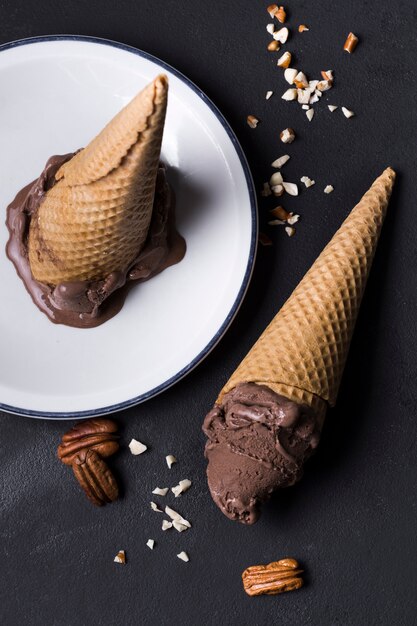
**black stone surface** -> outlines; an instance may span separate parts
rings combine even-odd
[[[271,173],[269,162],[286,151],[293,156],[285,169],[288,180],[297,181],[304,174],[316,180],[316,187],[284,201],[286,208],[303,214],[296,236],[290,240],[282,230],[269,229],[274,246],[260,249],[251,288],[236,321],[212,355],[184,380],[158,398],[118,415],[124,445],[134,436],[149,444],[150,450],[140,458],[132,457],[126,448],[111,462],[123,487],[123,498],[99,511],[86,500],[68,470],[57,461],[54,449],[69,424],[37,421],[3,414],[0,420],[0,623],[6,626],[23,624],[56,626],[136,624],[237,625],[409,625],[417,622],[416,378],[416,214],[416,9],[413,1],[292,1],[288,7],[291,38],[286,47],[295,54],[295,64],[312,76],[329,67],[336,71],[335,89],[322,99],[353,109],[358,115],[350,121],[320,105],[310,125],[297,105],[279,100],[286,86],[273,54],[267,53],[267,2],[193,0],[135,1],[131,0],[14,2],[0,1],[0,42],[41,34],[65,33],[95,35],[125,42],[159,56],[189,76],[214,100],[232,124],[248,156],[258,189]],[[320,448],[299,485],[275,497],[256,526],[244,527],[224,519],[211,500],[206,487],[201,422],[220,388],[364,191],[387,164],[398,170],[398,180],[358,323],[337,407],[328,416]],[[300,591],[276,597],[247,598],[242,589],[241,572],[248,565],[268,562],[288,555],[300,559],[306,571],[306,586]],[[160,531],[162,516],[149,510],[150,492],[155,486],[172,485],[185,476],[193,480],[191,491],[171,504],[193,523],[192,531],[182,534]],[[348,31],[353,30],[362,40],[352,57],[341,50]],[[287,150],[279,141],[278,132],[289,125],[296,129],[297,139]],[[267,232],[268,210],[275,202],[260,201],[260,227]],[[125,567],[113,563],[113,556],[123,547],[129,561]],[[169,471],[163,461],[166,453],[174,453],[180,462]],[[250,112],[262,120],[254,131],[244,121]],[[188,565],[174,556],[183,549],[190,553]],[[334,184],[335,192],[328,197],[321,192],[327,183]],[[157,541],[153,553],[144,545],[149,537]],[[302,35],[295,30],[301,22],[311,29]],[[268,88],[276,93],[268,103],[264,98]]]

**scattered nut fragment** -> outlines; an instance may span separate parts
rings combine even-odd
[[[162,530],[165,531],[171,528],[172,528],[173,525],[172,522],[166,521],[168,520],[163,520],[162,525]]]
[[[263,246],[267,247],[268,246],[272,246],[272,241],[269,236],[262,232],[259,232],[258,239],[259,243]]]
[[[275,15],[275,16],[280,23],[285,23],[286,19],[286,13],[283,6],[280,6],[278,10]]]
[[[189,561],[189,557],[187,553],[184,551],[183,551],[178,554],[177,553],[177,557],[181,560],[185,562],[187,562]]]
[[[147,450],[147,446],[139,441],[133,438],[129,444],[129,448],[132,454],[135,455],[139,455],[143,453]]]
[[[151,492],[156,495],[162,496],[165,497],[169,490],[168,486],[167,488],[161,488],[157,487]]]
[[[184,531],[188,530],[188,526],[182,523],[178,520],[173,520],[172,524],[175,529],[179,532],[184,532]]]
[[[289,35],[289,31],[287,27],[284,27],[274,32],[273,35],[274,40],[278,41],[282,44],[285,44],[287,40]]]
[[[292,56],[290,52],[286,51],[278,60],[277,62],[277,66],[285,69],[289,68],[292,58]]]
[[[155,502],[151,501],[150,504],[152,510],[156,512],[160,512],[163,513],[163,512],[158,506]]]
[[[294,196],[298,196],[298,185],[294,183],[284,182],[282,183],[285,191],[290,195]]]
[[[263,197],[267,197],[273,194],[271,190],[268,182],[266,182],[263,184],[263,188],[261,192],[261,196]]]
[[[315,92],[310,98],[310,104],[313,104],[319,101],[319,97]]]
[[[324,193],[329,194],[333,192],[334,191],[334,187],[331,185],[327,185],[324,190]]]
[[[268,225],[272,226],[285,225],[286,223],[287,222],[279,219],[275,219],[275,220],[268,221]]]
[[[247,118],[247,123],[249,126],[249,127],[253,129],[256,128],[259,123],[259,119],[252,115],[248,115]]]
[[[268,51],[279,51],[280,47],[280,46],[277,40],[272,40],[268,45],[267,47]]]
[[[101,457],[106,458],[118,451],[119,447],[117,431],[118,426],[113,420],[107,419],[92,419],[78,423],[62,436],[61,444],[58,446],[57,453],[59,459],[66,465],[72,465],[78,453],[91,449],[95,450]]]
[[[279,9],[277,5],[276,4],[272,4],[267,7],[267,11],[272,19],[274,18]]]
[[[156,542],[152,539],[149,539],[146,544],[151,550],[153,550],[155,543]]]
[[[309,87],[312,91],[313,92],[317,88],[317,84],[320,82],[317,80],[310,80],[309,83]]]
[[[274,185],[272,188],[273,195],[276,197],[278,197],[282,196],[284,192],[284,188],[282,184],[277,184],[279,185]]]
[[[286,211],[282,206],[278,206],[271,210],[270,211],[271,215],[284,222],[289,218],[291,214]]]
[[[327,81],[333,81],[333,70],[328,70],[324,71],[321,71],[322,78]]]
[[[357,36],[354,33],[350,32],[344,44],[343,49],[345,51],[346,51],[351,54],[355,50],[359,40]]]
[[[282,99],[286,101],[291,101],[296,100],[298,95],[297,93],[297,89],[293,88],[290,88],[282,95]]]
[[[192,484],[190,480],[188,479],[183,479],[185,480],[180,480],[178,485],[170,489],[174,493],[175,497],[179,497],[179,496],[190,488]]]
[[[289,218],[287,219],[287,223],[291,225],[292,225],[298,222],[300,217],[298,214],[291,214]]]
[[[314,110],[310,108],[306,111],[306,115],[309,121],[311,122],[314,116]]]
[[[170,454],[170,455],[165,456],[167,464],[169,469],[171,469],[172,465],[177,462],[177,460],[174,456]]]
[[[284,155],[274,160],[271,164],[271,166],[275,168],[280,168],[287,163],[290,158],[290,156],[288,155]]]
[[[319,81],[319,83],[317,85],[317,91],[322,92],[326,91],[332,88],[332,81],[326,80],[322,80],[324,81]]]
[[[277,185],[281,185],[283,183],[283,179],[281,174],[278,170],[278,172],[274,172],[271,177],[269,183],[271,187],[272,188]]]
[[[304,182],[305,187],[308,188],[314,185],[315,183],[315,181],[311,179],[307,176],[304,176],[300,179],[303,184]]]
[[[328,105],[328,110],[329,108],[330,112],[334,112],[338,107],[339,106],[332,105]]]
[[[306,76],[302,71],[298,72],[294,79],[294,83],[296,84],[297,88],[305,88],[309,87],[309,84]]]
[[[280,134],[280,138],[283,143],[291,143],[294,141],[295,137],[295,133],[293,129],[292,128],[288,128],[283,130]]]
[[[295,234],[296,230],[295,228],[291,226],[287,226],[286,228],[285,226],[285,231],[288,236],[291,237]]]
[[[183,518],[180,514],[168,506],[165,507],[165,512],[173,521],[173,525],[175,526],[174,522],[178,522],[188,528],[191,528],[191,523],[187,520]]]
[[[348,119],[354,116],[356,114],[353,111],[349,110],[345,107],[342,107],[342,111],[346,118],[348,118]]]
[[[270,99],[273,94],[273,91],[267,91],[266,94],[265,99],[268,100]]]
[[[307,111],[307,110],[311,109],[310,108],[309,104],[303,104],[302,107],[302,109]]]
[[[126,564],[126,557],[125,550],[120,550],[114,558],[114,562],[122,564]]]
[[[287,558],[265,565],[261,565],[248,567],[242,574],[243,585],[246,593],[251,596],[255,596],[264,594],[271,595],[275,595],[287,591],[298,589],[303,586],[303,580],[299,575],[304,571],[299,568],[298,562],[294,559]]]
[[[299,104],[309,104],[311,93],[310,89],[297,88],[297,99]]]
[[[294,84],[294,81],[298,73],[298,71],[296,69],[292,68],[287,68],[286,70],[285,68],[284,76],[285,80],[291,85]]]
[[[309,31],[309,29],[305,24],[301,24],[300,26],[299,24],[298,30],[300,33],[304,32]]]
[[[275,30],[275,25],[272,23],[268,23],[266,27],[267,32],[272,35],[274,34]]]

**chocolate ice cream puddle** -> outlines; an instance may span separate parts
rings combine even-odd
[[[312,453],[318,442],[320,429],[314,412],[307,406],[298,404],[274,392],[266,386],[253,383],[242,383],[223,396],[221,402],[212,409],[206,417],[203,429],[208,438],[206,449],[208,482],[213,499],[225,514],[232,519],[238,519],[245,523],[253,523],[258,518],[260,505],[267,500],[276,489],[294,484],[302,475],[304,462]]]
[[[95,327],[102,324],[120,311],[130,290],[135,284],[148,280],[168,267],[181,261],[185,254],[187,244],[175,229],[175,197],[166,179],[164,165],[160,166],[157,177],[153,212],[147,240],[144,247],[130,267],[124,272],[113,272],[101,281],[81,281],[67,282],[54,286],[41,283],[32,277],[28,258],[27,241],[31,216],[36,210],[48,189],[52,187],[55,181],[55,175],[61,165],[70,159],[75,153],[50,157],[40,177],[19,191],[12,203],[7,208],[7,217],[6,222],[10,235],[6,248],[7,256],[13,263],[19,276],[23,282],[35,305],[55,323],[81,328]]]

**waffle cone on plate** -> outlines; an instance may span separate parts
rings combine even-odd
[[[279,312],[223,388],[217,400],[218,405],[225,394],[241,383],[251,382],[266,386],[293,401],[311,406],[322,419],[328,405],[332,407],[335,403],[356,319],[377,244],[395,177],[394,171],[388,167],[375,182],[350,214]]]
[[[168,83],[166,76],[160,75],[119,112],[93,140],[59,169],[56,175],[57,182],[47,193],[31,221],[28,244],[30,265],[33,277],[38,281],[54,285],[67,281],[99,280],[116,271],[125,271],[137,256],[145,243],[152,214],[156,180],[167,104]]]

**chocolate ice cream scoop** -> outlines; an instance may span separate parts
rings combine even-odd
[[[205,452],[208,462],[207,473],[210,492],[215,502],[227,517],[248,524],[254,523],[259,517],[261,504],[269,499],[276,489],[292,485],[302,477],[304,461],[314,452],[319,440],[320,430],[313,410],[305,405],[300,405],[274,392],[265,386],[252,383],[242,383],[224,396],[220,404],[216,404],[204,419],[203,430],[208,438]]]

